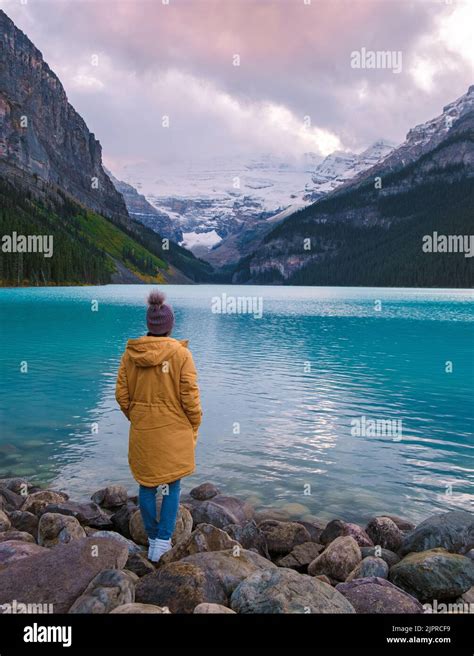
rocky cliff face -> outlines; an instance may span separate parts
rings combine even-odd
[[[101,145],[69,102],[62,84],[43,59],[42,54],[14,24],[4,12],[0,10],[0,172],[2,176],[31,187],[58,187],[86,206],[124,224],[128,222],[128,213],[122,196],[115,188],[103,168]]]

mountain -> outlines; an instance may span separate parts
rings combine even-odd
[[[239,157],[222,157],[192,162],[184,169],[167,168],[152,174],[147,170],[139,167],[126,171],[129,177],[148,189],[145,198],[149,204],[146,210],[135,204],[136,198],[126,193],[122,186],[116,186],[124,195],[129,212],[148,226],[179,242],[216,267],[235,262],[250,251],[255,240],[259,240],[277,223],[377,162],[391,152],[394,146],[380,140],[360,155],[349,153],[335,153],[323,159],[314,153],[305,153],[302,157],[291,160],[269,154],[251,159]]]
[[[471,259],[466,252],[424,252],[423,247],[425,237],[432,235],[469,237],[472,232],[472,219],[474,208],[474,85],[465,94],[444,108],[440,116],[410,130],[404,142],[379,163],[360,173],[308,207],[294,214],[274,227],[233,270],[233,282],[326,285],[406,286],[435,287],[472,287]]]
[[[3,235],[51,235],[54,239],[54,255],[49,259],[38,253],[2,252],[1,284],[29,284],[129,282],[188,282],[192,280],[207,280],[212,272],[212,268],[178,245],[163,242],[162,237],[130,217],[122,194],[118,192],[103,167],[101,145],[69,102],[61,82],[43,59],[42,54],[14,24],[4,12],[0,10],[0,222]]]

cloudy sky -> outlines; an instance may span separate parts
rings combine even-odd
[[[444,105],[466,92],[473,79],[474,60],[471,27],[474,22],[474,2],[451,0],[167,0],[75,0],[0,0],[0,5],[42,52],[46,61],[59,76],[71,102],[103,144],[104,159],[116,174],[135,165],[153,168],[171,164],[180,166],[199,158],[234,155],[256,156],[265,151],[290,158],[311,150],[324,156],[336,149],[361,150],[380,137],[399,143],[409,128],[440,113]],[[401,72],[390,68],[353,68],[353,54],[364,50],[401,53]],[[169,127],[163,127],[163,117],[169,117]]]

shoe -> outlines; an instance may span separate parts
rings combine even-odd
[[[152,560],[153,552],[156,547],[156,539],[150,539],[149,537],[148,543],[149,541],[148,558],[150,560]]]
[[[155,542],[153,550],[152,549],[150,560],[155,563],[159,561],[163,554],[170,550],[172,547],[171,543],[171,539],[165,540],[157,538],[154,542]]]

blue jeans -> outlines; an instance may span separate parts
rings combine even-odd
[[[156,497],[157,487],[151,487],[139,486],[139,505],[144,525],[149,539],[153,539],[157,538],[165,540],[170,539],[174,531],[179,507],[180,491],[180,479],[168,484],[169,490],[168,494],[163,493],[163,498],[160,513],[159,521],[157,520]]]

